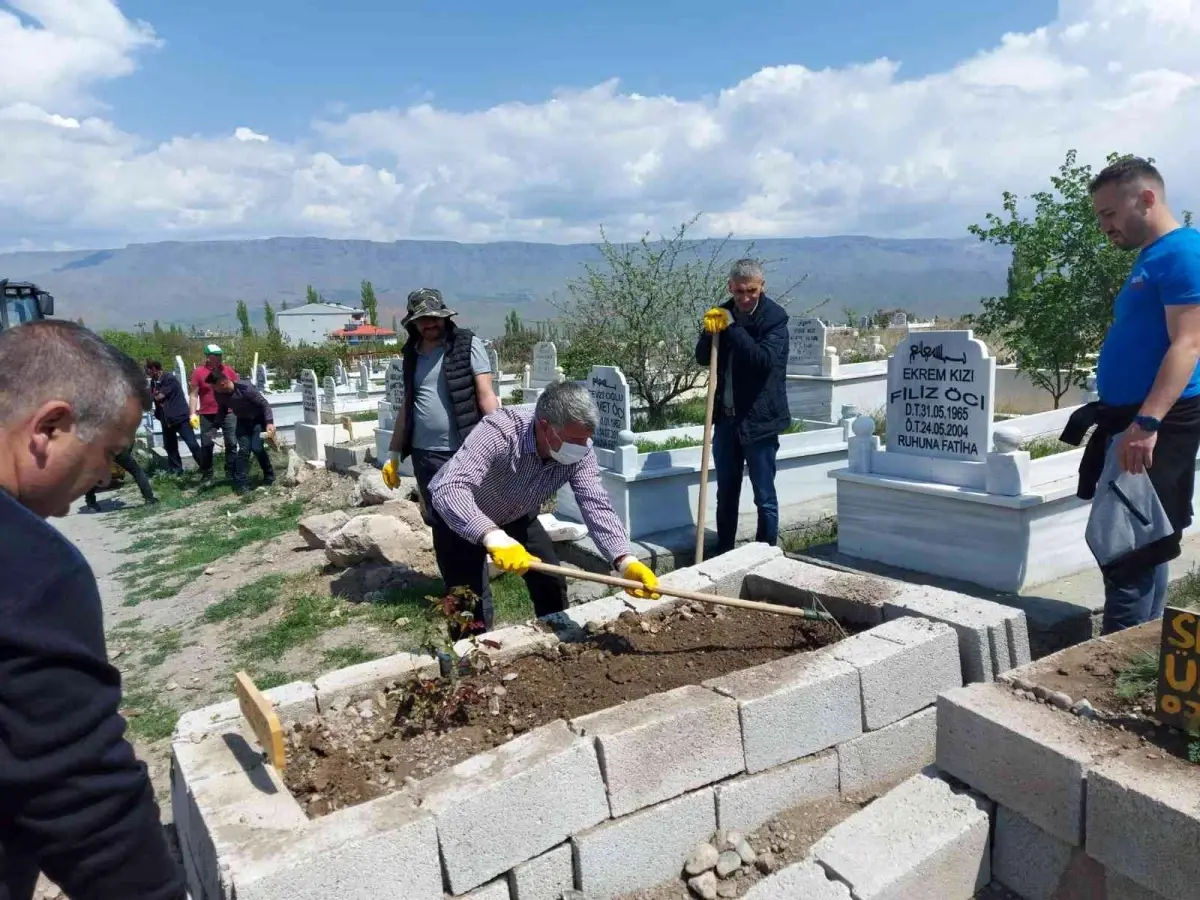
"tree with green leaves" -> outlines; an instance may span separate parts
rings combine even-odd
[[[360,287],[361,305],[367,316],[369,324],[373,326],[378,326],[378,302],[371,282],[367,280],[362,280]]]
[[[236,307],[236,315],[240,325],[241,335],[244,338],[250,338],[254,333],[251,323],[248,307],[245,301],[239,300]]]
[[[306,286],[306,304],[324,303],[324,299],[311,284]]]
[[[1113,303],[1129,271],[1136,252],[1117,249],[1098,228],[1088,187],[1093,177],[1091,166],[1078,164],[1076,151],[1071,150],[1051,182],[1053,189],[1033,193],[1033,218],[1022,215],[1019,198],[1008,190],[1002,194],[1002,214],[988,213],[985,225],[972,225],[968,230],[982,241],[1013,249],[1005,295],[983,299],[978,324],[981,333],[1008,350],[1019,370],[1052,395],[1055,409],[1070,388],[1083,386],[1092,367],[1091,357],[1099,348],[1112,320]],[[1111,153],[1109,164],[1123,156]]]
[[[280,311],[283,311],[289,308],[289,301],[285,299],[281,301]]]

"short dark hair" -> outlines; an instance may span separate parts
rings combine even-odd
[[[216,384],[228,380],[233,381],[224,370],[223,366],[222,368],[216,369],[210,372],[206,379],[206,383],[211,384]]]
[[[74,411],[81,439],[91,441],[101,427],[122,415],[129,399],[136,399],[142,412],[151,409],[151,395],[144,370],[133,358],[83,326],[64,320],[40,320],[0,332],[0,416],[0,428],[52,400],[67,402]]]
[[[161,362],[155,359],[147,359],[145,362],[145,368],[148,368],[158,370],[162,370],[162,366]]]
[[[1141,157],[1129,156],[1120,159],[1110,164],[1094,177],[1089,186],[1089,193],[1094,194],[1102,187],[1109,184],[1125,186],[1141,179],[1147,179],[1156,183],[1160,189],[1166,186],[1160,171],[1149,161]]]

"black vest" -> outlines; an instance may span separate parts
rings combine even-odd
[[[452,419],[457,428],[460,439],[464,441],[481,418],[479,410],[471,361],[472,332],[447,323],[442,371],[450,400]],[[420,344],[420,335],[411,334],[403,350],[403,363],[405,390],[405,431],[401,447],[401,459],[407,458],[412,448],[414,391],[417,350]]]

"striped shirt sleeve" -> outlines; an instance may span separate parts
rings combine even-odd
[[[610,563],[630,552],[625,530],[612,507],[610,499],[601,481],[598,464],[594,452],[572,467],[569,481],[582,517],[596,545],[607,557]]]
[[[463,445],[443,467],[431,485],[431,501],[436,511],[453,531],[472,543],[481,544],[484,535],[498,527],[479,507],[475,495],[495,463],[504,464],[509,454],[509,448],[505,436],[497,426],[485,419],[474,428]]]

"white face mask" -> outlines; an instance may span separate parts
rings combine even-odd
[[[550,455],[556,462],[562,465],[571,465],[581,462],[590,450],[592,446],[592,441],[589,437],[586,445],[580,445],[564,441],[556,431],[555,436],[562,442],[558,450],[550,449]]]

